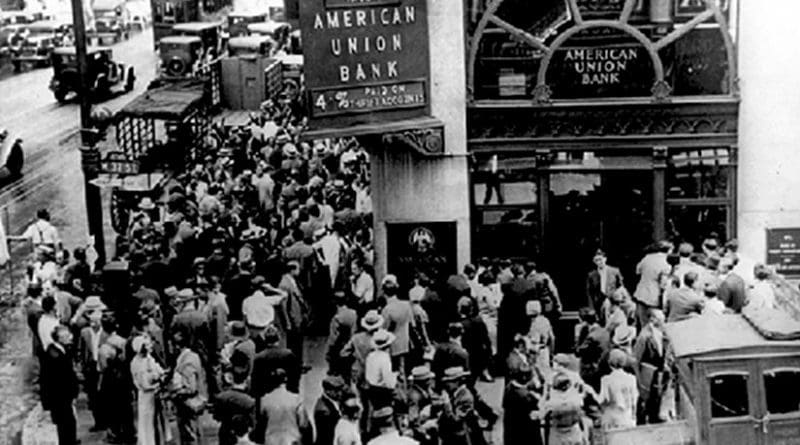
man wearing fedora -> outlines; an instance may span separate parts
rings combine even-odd
[[[464,331],[461,323],[451,323],[448,327],[447,331],[448,341],[437,345],[434,354],[431,369],[437,376],[441,376],[446,369],[459,366],[465,369],[469,369],[469,364],[470,358],[468,353],[461,343],[461,339]]]
[[[660,418],[661,397],[665,388],[669,383],[669,375],[670,365],[668,361],[669,340],[664,331],[665,316],[661,310],[650,310],[648,323],[642,329],[634,343],[633,352],[635,363],[638,363],[639,368],[636,374],[638,376],[639,392],[641,396],[641,409],[638,410],[639,420],[645,423],[654,423],[664,420]]]
[[[336,312],[331,320],[327,342],[326,356],[329,366],[329,372],[336,375],[339,375],[346,379],[349,379],[349,372],[346,361],[342,359],[341,354],[344,347],[356,333],[357,323],[357,312],[349,306],[345,291],[337,291],[333,293],[336,306]]]
[[[460,366],[446,368],[440,377],[443,387],[448,396],[445,405],[444,410],[439,422],[441,445],[459,445],[467,443],[474,445],[487,445],[476,411],[476,400],[472,392],[466,383],[470,373]]]
[[[419,445],[419,442],[409,437],[402,436],[395,426],[395,422],[394,411],[392,407],[386,406],[373,412],[371,418],[374,425],[379,434],[367,443],[367,445]]]
[[[346,392],[346,383],[341,377],[328,375],[322,380],[322,394],[315,404],[313,415],[316,433],[315,445],[326,445],[333,444],[335,429],[338,422],[342,416],[341,407],[343,396]]]
[[[218,432],[220,445],[234,445],[238,442],[233,426],[237,417],[249,420],[248,428],[252,428],[255,418],[256,401],[248,392],[247,384],[250,374],[251,367],[250,358],[243,351],[235,351],[230,359],[230,371],[226,374],[230,377],[231,385],[228,389],[222,391],[215,397],[214,410],[214,418],[221,423]]]
[[[442,406],[442,401],[438,394],[434,391],[435,375],[426,364],[413,368],[409,377],[410,385],[407,393],[408,413],[408,422],[410,427],[414,432],[414,438],[424,445],[435,445],[438,435],[438,419]]]
[[[388,331],[381,329],[372,336],[372,351],[367,354],[365,365],[365,378],[367,385],[367,398],[369,402],[369,412],[373,412],[380,409],[388,406],[392,406],[398,382],[398,374],[392,370],[391,356],[389,350],[391,345],[396,339],[395,335]]]
[[[171,330],[176,331],[181,330],[187,338],[191,349],[199,355],[204,364],[207,362],[209,355],[208,348],[210,336],[207,318],[203,312],[198,309],[198,304],[197,297],[194,291],[188,287],[179,291],[176,296],[173,303],[177,310],[171,326]]]
[[[391,358],[392,358],[393,369],[398,372],[402,380],[405,380],[406,368],[406,358],[410,350],[410,330],[414,327],[415,319],[414,312],[410,302],[406,300],[399,300],[399,284],[395,275],[389,274],[384,277],[382,284],[382,289],[387,302],[382,311],[382,315],[384,318],[384,328],[390,331],[396,338],[390,349]]]
[[[286,384],[287,376],[283,368],[275,368],[270,374],[270,379],[276,383],[275,388],[261,398],[258,405],[256,426],[251,436],[258,442],[266,445],[281,444],[308,445],[312,443],[313,427],[309,419],[301,397],[295,392],[288,389]]]

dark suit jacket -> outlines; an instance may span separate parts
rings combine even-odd
[[[91,327],[86,327],[81,330],[77,351],[77,360],[85,376],[87,373],[96,372],[97,370],[97,363],[94,359],[91,349]],[[108,337],[107,333],[101,329],[100,332],[100,340],[98,344],[98,347],[104,343]]]
[[[606,277],[606,285],[605,289],[601,289],[601,279],[599,271],[595,269],[588,274],[586,285],[586,292],[589,306],[595,309],[599,315],[601,311],[601,306],[604,298],[612,294],[617,289],[623,286],[623,278],[619,269],[610,265],[606,265],[605,269]]]
[[[238,416],[247,418],[251,427],[255,424],[256,404],[256,400],[244,391],[233,388],[221,392],[216,397],[214,408],[214,418],[220,422],[219,433],[219,440],[220,445],[235,445],[237,442],[237,437],[233,429],[233,419]]]
[[[79,390],[78,385],[78,381],[71,358],[68,354],[62,351],[55,345],[51,344],[45,352],[45,359],[41,368],[40,389],[40,393],[42,404],[45,409],[53,411],[58,410],[71,409],[71,405],[77,396]]]
[[[498,354],[502,357],[506,357],[512,348],[515,335],[529,332],[530,322],[527,316],[525,307],[527,302],[536,298],[535,285],[530,281],[522,277],[515,277],[512,281],[502,286],[503,298],[498,309]]]
[[[459,345],[449,341],[444,343],[439,344],[436,348],[432,363],[431,369],[437,376],[441,377],[447,368],[460,366],[469,371],[469,356],[467,351]]]
[[[504,445],[526,444],[527,445],[542,444],[540,433],[539,435],[538,421],[531,420],[530,413],[538,408],[537,400],[529,389],[525,387],[513,384],[507,384],[502,402],[504,414],[504,436],[503,441]]]
[[[277,387],[270,377],[271,373],[276,369],[281,368],[285,370],[287,374],[287,389],[296,393],[298,389],[301,371],[301,363],[294,353],[290,349],[271,346],[257,353],[254,359],[251,383],[251,395],[257,400]]]
[[[735,312],[740,312],[746,301],[746,288],[744,280],[738,275],[732,272],[721,282],[718,292],[718,297],[724,304]]]
[[[333,444],[336,425],[341,417],[340,411],[331,399],[327,396],[324,393],[318,400],[315,406],[313,415],[316,428],[316,436],[315,445],[328,445]]]

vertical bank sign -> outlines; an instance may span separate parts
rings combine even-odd
[[[302,0],[300,4],[300,18],[303,41],[305,82],[312,127],[344,127],[353,125],[393,121],[422,116],[428,112],[429,99],[429,60],[426,0]]]

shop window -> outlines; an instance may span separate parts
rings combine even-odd
[[[800,392],[793,389],[800,387],[800,369],[777,369],[764,372],[764,384],[766,395],[767,410],[769,414],[783,414],[800,412]]]
[[[718,26],[711,26],[696,29],[659,51],[665,66],[665,78],[673,87],[673,95],[678,96],[724,94],[728,93],[729,77],[729,71],[726,46],[722,34]]]
[[[503,258],[531,258],[536,256],[539,243],[538,213],[535,209],[527,208],[508,208],[510,209],[482,210],[477,210],[479,223],[475,227],[476,233],[473,242],[476,257]]]
[[[729,186],[731,170],[729,164],[729,155],[727,149],[705,149],[696,151],[675,153],[671,158],[667,172],[667,199],[723,198],[729,197]]]
[[[698,247],[706,237],[713,233],[725,240],[729,238],[729,206],[725,205],[667,205],[667,221],[666,230],[669,238],[691,243]]]
[[[709,378],[709,383],[711,403],[711,415],[712,419],[740,417],[749,415],[748,378],[746,374],[719,374]]]

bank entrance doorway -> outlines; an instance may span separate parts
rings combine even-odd
[[[565,311],[576,311],[588,303],[586,296],[586,279],[589,272],[594,266],[592,260],[596,250],[601,249],[608,255],[608,264],[620,268],[628,288],[634,284],[636,263],[641,259],[643,250],[653,239],[653,170],[643,168],[582,170],[554,167],[547,172],[548,191],[543,198],[548,210],[544,226],[542,266],[546,268],[559,287]]]

